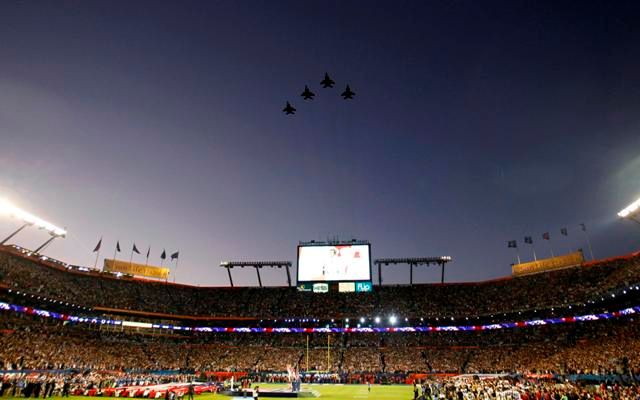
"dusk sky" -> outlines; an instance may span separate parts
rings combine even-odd
[[[124,250],[118,257],[128,260],[133,241],[143,253],[151,245],[151,262],[158,264],[160,251],[181,251],[176,281],[201,285],[227,285],[226,272],[217,266],[224,260],[295,260],[297,241],[355,237],[371,241],[373,258],[452,255],[447,281],[483,280],[508,275],[516,254],[506,241],[517,239],[523,261],[533,257],[521,239],[532,235],[539,258],[551,255],[541,233],[550,231],[555,254],[587,247],[578,224],[586,223],[597,259],[640,250],[640,226],[617,218],[616,213],[640,195],[640,2],[474,1],[383,2],[359,1],[77,1],[4,1],[0,3],[0,197],[69,230],[68,238],[55,241],[44,253],[71,263],[93,266],[95,242],[104,237],[101,257],[111,257],[117,239]],[[46,233],[33,230],[19,234],[13,242],[33,249],[47,239]],[[384,268],[386,283],[408,282],[408,268]],[[254,270],[233,270],[237,285],[257,285]],[[264,284],[283,285],[286,281],[283,271],[263,271]],[[21,225],[17,220],[0,219],[2,238]],[[421,269],[417,278],[425,283],[438,280],[440,271]],[[336,82],[334,89],[324,89],[318,84],[327,71]],[[307,84],[317,97],[305,103],[299,95]],[[347,102],[340,95],[347,83],[357,94]],[[299,111],[291,117],[281,112],[287,100]],[[567,226],[569,237],[559,234]]]

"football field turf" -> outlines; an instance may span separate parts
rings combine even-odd
[[[366,384],[348,384],[344,385],[338,384],[302,384],[302,391],[317,391],[320,395],[319,399],[344,400],[375,400],[379,399],[386,400],[410,400],[413,398],[412,385],[372,385],[369,393]],[[259,384],[260,388],[282,388],[287,385],[277,385]]]
[[[371,392],[368,392],[367,385],[316,384],[302,384],[302,391],[314,391],[319,393],[319,399],[336,400],[411,400],[413,395],[411,385],[371,385]],[[235,398],[216,394],[207,393],[195,396],[195,400],[231,400]],[[259,384],[260,388],[264,390],[273,389],[282,389],[286,387],[286,384]],[[70,396],[68,400],[88,400],[96,397],[80,396]],[[52,399],[62,399],[55,395]],[[4,396],[3,400],[13,398]],[[251,400],[251,396],[247,396],[246,400]],[[264,396],[260,399],[267,399]],[[271,398],[275,400],[278,398]],[[313,397],[307,399],[313,399]]]
[[[369,393],[366,384],[348,384],[344,385],[340,384],[302,384],[302,392],[314,391],[319,394],[319,399],[336,400],[410,400],[413,398],[412,385],[372,385]],[[278,389],[286,388],[287,384],[258,384],[261,390]],[[212,400],[213,395],[207,394],[195,399]],[[216,400],[222,400],[226,398],[225,396],[214,395],[220,398]],[[241,400],[241,398],[235,398],[235,400]],[[265,396],[260,399],[267,399]],[[251,400],[248,395],[247,400]],[[307,399],[313,400],[313,397]]]

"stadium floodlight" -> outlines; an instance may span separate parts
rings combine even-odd
[[[262,287],[262,282],[260,273],[260,269],[264,267],[279,268],[286,267],[287,280],[288,286],[291,287],[292,285],[290,270],[292,263],[289,261],[223,261],[219,264],[221,268],[225,268],[227,270],[230,284],[231,287],[234,287],[234,285],[230,270],[236,267],[244,268],[245,267],[255,268],[259,285],[259,287]]]
[[[361,322],[359,323],[364,323],[365,322],[365,318],[363,317],[361,317],[359,321]]]
[[[438,256],[436,257],[423,257],[383,258],[374,260],[374,265],[378,265],[378,283],[381,287],[383,281],[382,276],[382,265],[388,266],[389,265],[393,265],[404,264],[409,266],[410,276],[409,283],[413,286],[413,271],[414,267],[435,265],[441,267],[441,283],[444,283],[444,275],[445,265],[453,260],[451,256]]]
[[[393,315],[389,317],[389,321],[391,325],[395,325],[397,321],[397,317],[394,315]]]
[[[640,208],[640,198],[635,201],[619,212],[618,215],[619,217],[624,218],[630,219],[640,224],[640,220],[636,219],[635,216]]]
[[[375,317],[375,323],[378,324],[381,322],[381,321],[380,317]]]
[[[29,213],[15,206],[8,201],[0,198],[0,215],[4,215],[16,218],[24,222],[25,224],[32,225],[40,229],[44,229],[53,236],[58,237],[66,237],[67,231]]]

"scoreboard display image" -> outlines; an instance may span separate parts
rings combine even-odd
[[[370,245],[366,244],[341,244],[337,245],[298,245],[297,282],[329,282],[352,281],[371,281]]]

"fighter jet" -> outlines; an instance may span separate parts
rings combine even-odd
[[[296,110],[297,109],[292,106],[291,106],[289,102],[287,100],[285,108],[282,110],[285,114],[289,115],[291,114],[295,114]]]
[[[313,100],[313,99],[315,95],[314,93],[310,91],[307,85],[305,85],[305,89],[303,93],[301,93],[301,97],[302,96],[304,100]]]
[[[345,100],[349,99],[353,99],[354,95],[355,97],[355,92],[354,92],[350,89],[349,85],[347,85],[345,90],[341,95]]]
[[[325,73],[325,77],[324,78],[320,83],[321,84],[323,88],[331,88],[334,86],[335,82],[329,77],[328,73]]]

